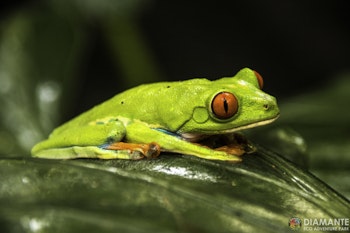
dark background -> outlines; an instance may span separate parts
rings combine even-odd
[[[178,80],[196,77],[206,77],[213,79],[220,77],[234,75],[241,67],[250,67],[262,74],[265,80],[265,90],[281,100],[298,94],[329,85],[333,81],[328,79],[349,71],[350,38],[348,6],[346,1],[252,1],[158,1],[143,1],[130,17],[139,31],[142,39],[148,48],[161,74],[160,80]],[[78,101],[72,111],[65,114],[67,119],[137,83],[128,83],[120,68],[114,62],[103,34],[103,24],[99,18],[85,15],[81,17],[89,38],[84,58],[80,64],[79,80]],[[2,20],[8,18],[20,9],[37,7],[41,1],[14,1],[1,7]],[[138,77],[139,83],[143,83],[142,77]]]
[[[261,72],[266,80],[266,87],[279,96],[293,95],[297,91],[303,91],[324,84],[324,79],[344,70],[348,70],[350,65],[348,57],[350,46],[349,14],[347,14],[347,7],[339,1],[220,1],[215,4],[211,1],[198,2],[194,1],[156,1],[152,8],[144,14],[140,21],[142,29],[151,46],[166,72],[174,80],[181,77],[203,76],[213,78],[225,75],[231,75],[241,67],[249,66]]]
[[[147,6],[137,19],[138,24],[148,45],[164,75],[164,80],[178,80],[196,77],[206,77],[213,79],[224,76],[233,76],[241,67],[250,67],[260,72],[265,80],[265,90],[281,99],[328,85],[333,80],[327,80],[342,72],[349,71],[350,65],[349,57],[350,51],[350,44],[349,16],[346,5],[338,1],[232,1],[215,2],[211,1],[162,1],[158,0]],[[104,80],[111,80],[110,74],[122,76],[116,69],[111,69],[112,65],[108,57],[108,52],[103,47],[103,39],[99,37],[98,28],[92,27],[92,35],[96,36],[90,59],[87,60],[89,70],[88,74],[87,87],[82,95],[86,96],[98,84],[93,81],[97,76]],[[98,88],[105,89],[113,95],[115,88],[111,85],[102,85]]]

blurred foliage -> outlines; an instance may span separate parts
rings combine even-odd
[[[152,57],[143,42],[136,26],[133,22],[134,14],[148,1],[104,1],[46,1],[20,10],[3,22],[1,27],[0,68],[0,99],[2,106],[0,128],[0,135],[2,139],[0,145],[0,154],[19,154],[29,151],[33,144],[46,136],[62,119],[64,112],[69,112],[81,91],[81,65],[89,45],[89,24],[93,23],[98,24],[111,53],[115,59],[115,65],[121,68],[124,78],[121,84],[120,77],[116,77],[116,82],[125,87],[133,86],[142,82],[151,82],[159,80],[160,76]]]
[[[139,12],[145,10],[150,2],[146,0],[92,1],[49,0],[40,2],[18,10],[1,23],[0,54],[0,155],[0,175],[1,179],[0,192],[0,226],[8,232],[72,232],[83,230],[106,232],[120,230],[124,232],[157,231],[214,232],[220,224],[221,229],[234,232],[256,232],[285,231],[289,218],[294,216],[314,218],[319,217],[349,217],[349,202],[335,191],[306,171],[310,171],[344,195],[350,198],[349,173],[350,162],[349,113],[348,103],[350,91],[349,75],[333,78],[332,84],[322,89],[288,99],[280,103],[281,115],[279,121],[269,126],[250,130],[246,133],[254,142],[279,153],[282,157],[259,147],[258,153],[244,157],[244,162],[240,164],[231,164],[202,160],[185,156],[164,154],[158,160],[144,161],[99,161],[95,160],[49,161],[29,158],[29,151],[34,143],[46,137],[66,116],[67,112],[73,112],[76,103],[83,102],[78,97],[84,90],[84,70],[92,45],[91,27],[97,28],[115,67],[122,71],[115,78],[117,91],[142,83],[164,80],[160,69],[135,22]],[[93,99],[104,90],[88,94]]]
[[[339,191],[350,198],[350,186],[348,180],[350,180],[350,174],[349,170],[350,166],[350,110],[348,107],[348,101],[350,98],[350,73],[346,73],[332,78],[333,82],[326,88],[291,98],[282,106],[281,110],[284,116],[281,119],[281,124],[287,125],[298,131],[306,143],[306,150],[308,154],[308,167],[310,171]]]

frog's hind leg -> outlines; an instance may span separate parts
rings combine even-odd
[[[32,150],[33,157],[53,159],[65,159],[88,158],[111,159],[128,159],[135,160],[145,158],[153,158],[158,156],[160,152],[160,147],[157,143],[137,144],[121,142],[124,139],[126,132],[124,125],[121,121],[113,119],[109,119],[105,118],[88,124],[69,128],[69,130],[56,130],[50,137],[50,139],[43,141],[34,146]]]
[[[84,158],[109,159],[116,159],[137,160],[145,158],[153,158],[157,157],[160,153],[160,149],[159,145],[155,143],[143,144],[139,144],[120,142],[115,142],[111,144],[106,144],[100,147],[96,146],[74,146],[63,148],[52,148],[44,150],[37,152],[36,157],[46,158],[51,159],[73,159]]]
[[[113,159],[113,157],[115,157],[121,159],[127,159],[136,160],[144,158],[150,159],[151,158],[155,158],[159,156],[160,152],[160,146],[156,143],[153,142],[148,144],[127,143],[125,142],[116,142],[102,146],[104,150],[108,151],[108,153],[102,154],[98,156],[98,158],[103,159]]]

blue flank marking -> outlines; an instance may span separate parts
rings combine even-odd
[[[179,135],[175,133],[168,131],[164,129],[159,128],[155,128],[155,130],[159,131],[168,135],[176,137],[181,139],[182,137]]]
[[[107,149],[108,146],[115,142],[112,137],[108,137],[106,141],[107,142],[99,146],[98,147],[102,149]]]
[[[107,149],[107,147],[111,144],[107,143],[104,143],[106,144],[103,144],[99,146],[98,147],[102,149]]]
[[[180,139],[181,139],[183,138],[179,135],[175,133],[168,131],[164,129],[159,128],[155,128],[153,129],[158,131],[174,137],[176,137]],[[103,149],[107,149],[109,145],[113,143],[112,141],[110,142],[108,142],[98,146],[99,148]]]

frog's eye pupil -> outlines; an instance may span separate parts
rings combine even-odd
[[[224,99],[224,108],[225,112],[228,112],[229,109],[228,104],[226,99]]]
[[[228,119],[235,115],[237,113],[238,109],[238,102],[236,98],[232,93],[226,92],[219,92],[214,98],[211,104],[212,111],[215,116],[216,117],[220,119]]]
[[[254,71],[254,73],[258,81],[258,82],[260,89],[263,89],[264,82],[262,76],[256,71]]]

